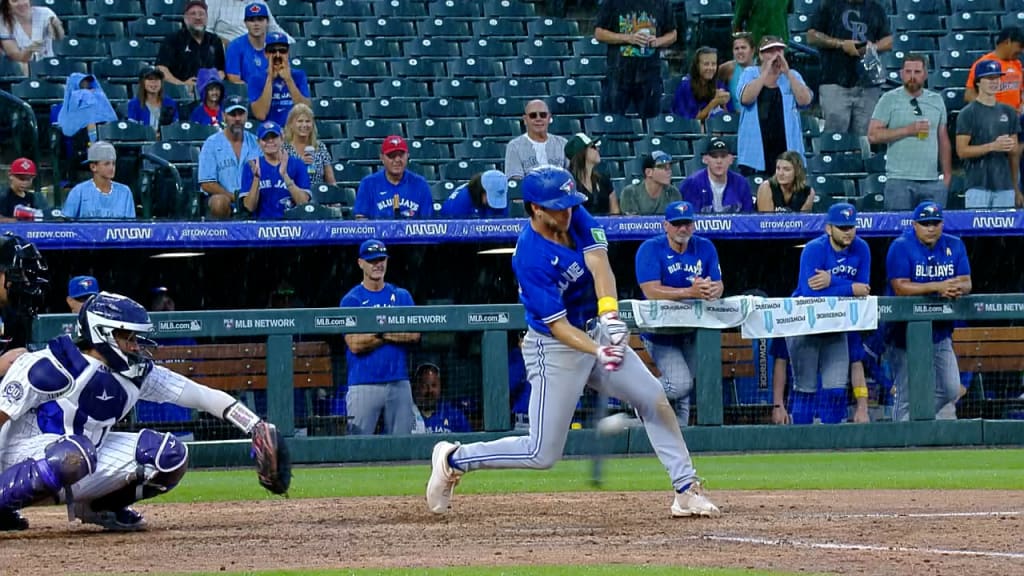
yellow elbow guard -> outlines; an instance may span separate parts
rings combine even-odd
[[[853,393],[854,397],[858,399],[863,398],[868,398],[868,389],[864,385],[860,387],[853,387]]]
[[[612,297],[603,297],[598,300],[598,315],[602,316],[607,313],[612,312],[618,312],[619,308],[617,300]]]

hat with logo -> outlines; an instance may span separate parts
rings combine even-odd
[[[583,133],[577,133],[564,145],[564,153],[567,159],[571,159],[577,155],[578,153],[587,148],[600,146],[601,142],[601,139],[594,139]]]
[[[498,170],[489,170],[482,173],[481,178],[481,184],[484,189],[489,207],[497,209],[504,209],[507,205],[507,190],[508,180],[505,174]]]
[[[228,114],[236,110],[248,110],[245,99],[239,95],[230,95],[224,101],[224,113]]]
[[[856,218],[857,214],[855,207],[851,204],[847,203],[836,203],[829,207],[827,212],[826,223],[835,226],[857,226]]]
[[[643,157],[642,167],[644,170],[653,168],[658,165],[665,164],[672,164],[672,157],[664,151],[656,150]]]
[[[108,161],[115,162],[117,158],[116,149],[111,143],[104,141],[96,141],[89,146],[85,163],[101,162]]]
[[[387,249],[384,243],[375,239],[371,239],[363,242],[360,247],[359,254],[359,258],[366,261],[371,262],[387,258],[388,254]]]
[[[999,77],[1004,75],[1001,64],[1000,62],[993,60],[982,60],[975,65],[975,78],[978,79],[988,77]]]
[[[199,0],[189,0],[185,5],[183,9],[183,13],[187,12],[193,7],[197,6],[201,7],[205,10],[209,10],[205,1]]]
[[[164,75],[162,71],[154,66],[145,66],[140,70],[139,75],[139,79],[147,79],[153,77],[158,78],[162,80],[164,79]]]
[[[284,34],[280,32],[272,32],[266,35],[265,44],[265,50],[274,45],[281,45],[288,46],[289,44],[288,37]]]
[[[9,175],[26,176],[37,176],[37,171],[35,163],[30,159],[22,157],[17,159],[10,165]]]
[[[713,156],[718,155],[727,155],[732,153],[728,144],[725,140],[719,137],[712,137],[706,150],[705,150],[704,154]]]
[[[391,135],[386,137],[382,145],[381,150],[382,154],[387,155],[397,151],[408,152],[408,146],[404,138],[398,135]]]
[[[283,133],[280,125],[272,121],[266,121],[261,123],[258,130],[258,138],[261,140],[271,133],[279,136]]]
[[[520,185],[524,201],[543,208],[553,210],[563,210],[577,206],[587,201],[587,196],[576,189],[576,185],[571,173],[560,167],[549,165],[543,165],[532,169],[525,175]]]
[[[931,222],[944,221],[942,208],[936,203],[932,201],[924,201],[917,205],[913,212],[913,218],[915,222]]]
[[[71,278],[68,285],[68,297],[75,299],[82,299],[99,293],[99,287],[98,282],[95,277],[83,275]]]
[[[764,36],[761,41],[759,49],[759,52],[767,50],[774,48],[786,48],[786,44],[779,37],[775,36]]]
[[[695,221],[695,211],[691,203],[684,201],[676,201],[671,203],[666,207],[665,216],[665,220],[674,224],[678,222],[691,221]]]
[[[269,18],[269,12],[267,6],[262,3],[255,2],[247,5],[245,9],[245,13],[244,20],[259,18]]]

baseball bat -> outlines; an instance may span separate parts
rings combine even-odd
[[[603,436],[597,429],[597,424],[608,415],[608,396],[603,392],[597,393],[596,405],[592,411],[591,425],[593,442],[591,481],[591,486],[600,487],[603,481],[603,464],[605,457],[607,440]]]

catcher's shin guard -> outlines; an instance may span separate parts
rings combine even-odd
[[[61,490],[69,487],[95,470],[97,457],[95,447],[89,439],[78,435],[63,437],[45,447],[43,459],[37,460],[27,459],[12,466],[0,475],[0,508],[16,510],[50,498],[56,499]]]
[[[136,460],[139,465],[130,483],[110,493],[95,499],[90,504],[90,508],[95,511],[119,511],[138,501],[155,497],[171,490],[177,485],[186,473],[188,452],[186,445],[170,433],[163,434],[149,429],[142,429],[136,447]]]

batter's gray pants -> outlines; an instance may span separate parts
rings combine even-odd
[[[846,332],[786,337],[786,343],[794,377],[793,387],[795,391],[813,394],[817,392],[818,375],[821,374],[822,389],[838,389],[846,387],[849,373],[849,354]]]
[[[951,338],[946,338],[934,344],[934,361],[936,378],[935,383],[935,413],[939,413],[945,405],[956,400],[960,389],[960,375],[957,360],[953,348]],[[894,412],[893,421],[908,421],[910,416],[910,407],[907,370],[907,352],[905,348],[899,348],[892,346],[888,351],[895,381]]]
[[[694,363],[695,345],[693,337],[688,336],[683,338],[679,344],[659,344],[644,339],[643,343],[661,374],[661,381],[667,398],[673,407],[680,426],[687,426],[689,421],[690,408],[694,386],[694,376],[690,367]]]
[[[350,386],[346,395],[347,413],[349,417],[348,426],[350,434],[373,434],[382,411],[384,416],[384,434],[411,435],[415,423],[412,393],[409,379],[391,382],[375,384],[362,384]]]
[[[680,490],[697,478],[689,452],[660,382],[653,376],[633,350],[626,346],[626,357],[616,372],[608,372],[599,366],[595,356],[577,351],[548,336],[529,330],[522,345],[528,378],[532,386],[529,410],[529,436],[508,436],[494,441],[468,444],[459,447],[452,455],[451,460],[462,470],[513,468],[548,469],[560,460],[577,403],[586,385],[627,402],[636,408],[643,421],[652,446],[668,473],[675,489]]]

